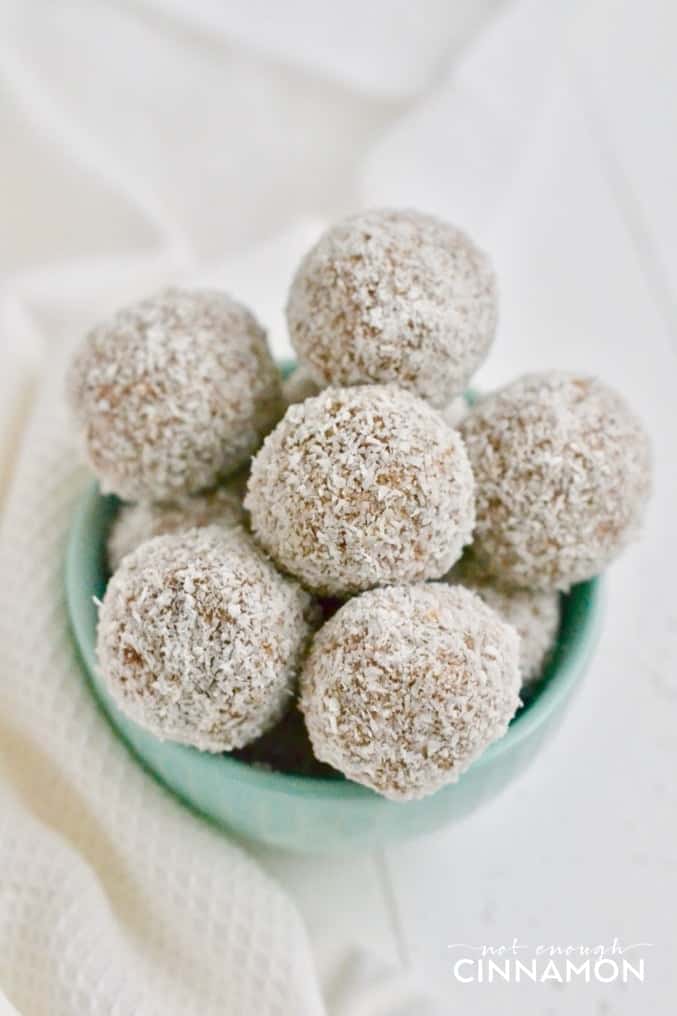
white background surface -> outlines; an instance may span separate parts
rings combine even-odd
[[[535,1016],[673,1013],[677,996],[675,902],[677,895],[677,608],[673,593],[677,350],[677,10],[670,0],[596,0],[590,3],[422,3],[423,21],[405,4],[342,5],[342,17],[302,4],[238,4],[227,15],[217,4],[151,3],[64,5],[3,4],[8,30],[0,35],[0,128],[4,136],[0,201],[0,384],[4,477],[9,477],[22,405],[53,346],[68,340],[103,310],[171,279],[218,282],[252,305],[269,326],[276,351],[286,351],[281,307],[294,261],[326,221],[356,206],[385,203],[415,205],[444,214],[473,231],[495,260],[501,288],[501,319],[496,349],[478,381],[484,387],[540,365],[595,371],[623,390],[642,414],[655,442],[656,486],[645,535],[609,573],[606,628],[597,658],[566,722],[527,774],[484,810],[450,830],[374,856],[327,862],[254,852],[289,888],[307,922],[321,970],[330,976],[347,949],[365,944],[392,961],[418,968],[446,1011],[482,1016],[505,1011]],[[462,985],[453,979],[447,943],[596,943],[649,941],[644,985]]]

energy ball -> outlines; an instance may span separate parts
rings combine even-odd
[[[228,530],[210,526],[155,537],[127,556],[109,582],[99,615],[97,650],[99,666],[111,696],[128,717],[160,739],[180,742],[211,752],[229,751],[253,741],[279,720],[291,701],[293,684],[312,628],[311,598],[295,582],[280,575],[241,528]]]
[[[496,334],[497,298],[495,277],[488,259],[461,230],[436,218],[413,211],[372,210],[351,217],[328,230],[304,258],[292,282],[286,313],[292,343],[301,361],[319,385],[351,385],[367,383],[396,383],[440,407],[465,389],[468,380],[485,358]]]
[[[480,569],[505,584],[531,588],[564,590],[601,572],[637,532],[650,491],[650,446],[645,432],[622,398],[598,379],[553,371],[527,375],[502,389],[481,399],[459,426],[473,466],[477,488],[477,523],[472,550]]]
[[[218,480],[244,464],[283,412],[280,376],[267,347],[265,333],[249,310],[218,291],[171,289],[118,312],[109,322],[99,325],[88,334],[73,359],[68,380],[68,395],[86,457],[105,493],[112,492],[127,500],[170,500],[214,486]]]
[[[328,390],[289,409],[253,461],[245,503],[257,541],[276,562],[314,592],[326,596],[345,596],[375,586],[441,577],[460,556],[463,546],[470,541],[474,522],[474,482],[461,437],[425,402],[395,386],[365,386]]]
[[[477,596],[461,586],[432,583],[372,590],[347,602],[316,634],[301,672],[301,705],[315,755],[354,780],[394,800],[421,798],[456,780],[491,743],[503,735],[518,706],[520,684],[518,634]]]
[[[531,685],[541,677],[548,659],[554,648],[560,621],[560,593],[550,591],[502,588],[490,580],[473,576],[471,568],[465,567],[466,557],[452,569],[444,580],[452,584],[460,584],[474,592],[506,622],[514,628],[520,637],[520,670],[523,687]]]
[[[112,573],[118,568],[123,558],[147,540],[163,534],[214,524],[229,527],[240,525],[244,520],[244,510],[241,496],[230,487],[216,489],[208,493],[184,497],[172,503],[160,502],[144,502],[134,505],[126,504],[121,507],[115,519],[108,539],[107,548],[109,565]]]

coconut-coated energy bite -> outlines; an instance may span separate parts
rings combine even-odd
[[[497,578],[503,584],[542,589],[566,589],[601,572],[637,532],[650,491],[650,445],[643,428],[620,395],[595,378],[565,372],[552,371],[524,376],[502,389],[481,399],[460,424],[474,471],[477,489],[477,522],[472,550],[480,570]]]
[[[468,380],[485,358],[494,338],[498,311],[495,276],[487,258],[462,231],[434,217],[413,211],[381,209],[357,214],[330,228],[304,258],[293,280],[286,310],[291,340],[301,362],[320,385],[350,385],[366,383],[396,383],[440,407],[465,389]]]
[[[490,743],[503,735],[519,703],[518,634],[477,596],[461,586],[431,583],[371,590],[347,602],[316,634],[301,672],[301,704],[315,755],[352,779],[394,800],[421,798],[456,780]]]
[[[123,558],[147,540],[163,534],[214,524],[228,528],[242,524],[245,514],[241,496],[230,485],[202,494],[183,497],[174,502],[145,502],[122,505],[112,525],[107,544],[108,558],[111,571],[115,571]]]
[[[293,683],[310,634],[313,612],[310,597],[294,581],[279,574],[255,546],[244,530],[210,526],[156,537],[125,557],[109,583],[100,610],[97,637],[98,664],[111,694],[124,714],[159,738],[180,742],[213,752],[232,750],[253,741],[279,720],[291,701]]]
[[[470,559],[466,554],[444,579],[451,584],[460,584],[479,595],[502,619],[515,628],[520,638],[520,669],[523,686],[527,686],[538,680],[542,676],[545,665],[554,647],[560,622],[560,596],[559,592],[501,587],[491,580],[474,575]]]
[[[268,350],[265,333],[250,311],[224,294],[216,291],[171,289],[122,310],[88,334],[73,358],[68,380],[68,396],[86,458],[105,492],[112,492],[127,500],[170,500],[214,486],[222,478],[244,464],[282,413],[280,375]]]
[[[394,386],[361,386],[347,389],[330,389],[289,409],[253,461],[245,503],[257,541],[279,565],[312,590],[324,596],[345,596],[374,586],[441,577],[460,556],[463,546],[470,541],[474,519],[474,483],[462,440],[427,403]]]

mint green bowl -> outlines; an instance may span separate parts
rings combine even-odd
[[[343,779],[307,777],[262,770],[225,755],[213,755],[170,742],[161,742],[125,717],[113,702],[98,671],[95,655],[97,612],[95,600],[103,597],[108,576],[105,550],[107,535],[119,503],[115,498],[102,496],[94,482],[81,498],[72,525],[66,559],[66,591],[71,624],[86,675],[106,717],[139,761],[183,802],[230,831],[267,844],[300,852],[332,853],[373,848],[427,833],[464,817],[494,796],[526,767],[561,718],[594,653],[601,626],[601,590],[598,578],[576,586],[562,600],[562,619],[555,652],[538,690],[513,720],[506,735],[487,750],[457,782],[422,800],[404,803],[391,802],[361,786]]]

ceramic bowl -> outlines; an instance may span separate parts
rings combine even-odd
[[[86,676],[110,723],[142,765],[185,803],[227,829],[251,839],[296,851],[332,853],[369,849],[423,834],[463,818],[511,782],[535,756],[539,748],[558,724],[595,651],[601,623],[601,586],[599,578],[577,585],[562,599],[561,622],[555,651],[536,691],[514,718],[505,736],[490,747],[457,782],[420,801],[392,802],[363,787],[342,778],[317,778],[267,771],[223,754],[215,755],[155,738],[122,714],[109,695],[97,667],[95,653],[97,610],[95,599],[102,599],[108,578],[105,548],[108,533],[119,504],[116,498],[103,496],[94,482],[82,495],[72,524],[66,560],[66,592],[72,628]]]

